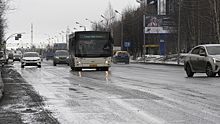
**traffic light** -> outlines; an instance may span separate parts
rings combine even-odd
[[[21,34],[17,34],[17,36],[15,36],[15,40],[19,40],[20,37],[21,39],[22,35]]]
[[[21,34],[17,34],[17,37],[20,38],[21,38],[22,35]]]
[[[18,38],[16,35],[15,40],[19,40],[19,36]]]

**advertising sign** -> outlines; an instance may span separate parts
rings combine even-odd
[[[155,34],[160,33],[158,34],[165,33],[171,33],[172,27],[171,27],[173,23],[171,19],[166,17],[167,16],[155,15],[145,15],[145,34]]]

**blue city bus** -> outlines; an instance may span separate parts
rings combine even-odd
[[[69,35],[69,66],[70,66],[72,70],[80,71],[84,68],[90,68],[88,69],[94,68],[97,70],[99,70],[108,71],[111,66],[111,59],[113,52],[113,43],[114,43],[113,39],[110,34],[110,32],[104,31],[77,31]]]

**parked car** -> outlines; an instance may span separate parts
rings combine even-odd
[[[6,60],[6,56],[4,52],[2,51],[0,51],[0,63],[2,66],[2,67],[7,63]]]
[[[127,51],[120,51],[116,52],[116,53],[113,57],[113,63],[117,64],[118,63],[122,63],[129,64],[130,55],[129,54]]]
[[[19,63],[22,56],[21,54],[14,54],[13,57],[13,63],[15,61],[19,61]]]
[[[69,54],[67,50],[56,50],[55,54],[54,52],[53,61],[53,65],[56,66],[58,64],[65,64],[69,65]]]
[[[209,77],[214,77],[217,72],[220,77],[220,44],[207,44],[205,45],[199,45],[193,48],[186,56],[184,62],[184,70],[185,70],[188,77],[193,77],[194,73],[207,73],[205,74]]]
[[[41,68],[41,59],[38,53],[36,52],[25,52],[21,60],[21,68],[24,68],[24,66],[39,66],[37,67]]]

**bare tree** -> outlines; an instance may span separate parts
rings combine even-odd
[[[220,26],[219,22],[220,24],[219,20],[220,8],[219,9],[220,5],[220,1],[218,0],[209,0],[210,5],[210,9],[212,13],[211,14],[213,18],[213,28],[215,31],[217,43],[220,43]]]
[[[4,28],[6,27],[6,20],[4,14],[5,14],[6,6],[7,4],[1,0],[0,1],[0,43],[2,43],[4,39],[4,30],[5,32]]]

